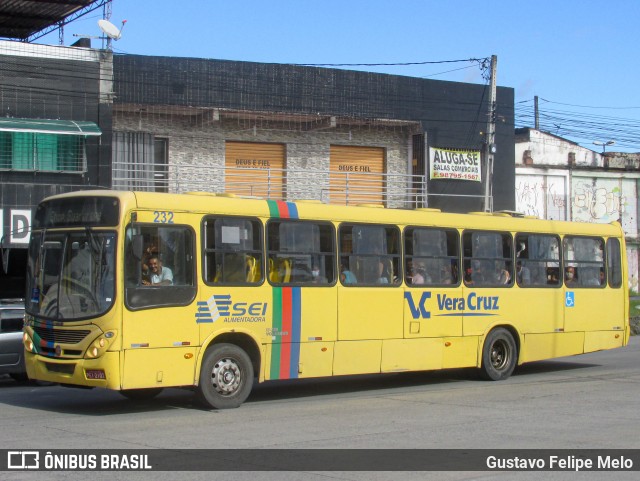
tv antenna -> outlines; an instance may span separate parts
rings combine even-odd
[[[123,20],[120,28],[117,27],[109,21],[105,19],[100,19],[102,20],[98,20],[98,26],[103,33],[105,34],[107,42],[106,46],[107,50],[111,50],[111,41],[120,39],[122,35],[122,31],[127,21],[128,20]]]
[[[102,32],[103,32],[104,36],[93,36],[82,34],[74,34],[74,36],[92,39],[100,39],[108,41],[106,45],[107,50],[111,50],[111,41],[120,39],[122,35],[122,31],[127,20],[123,20],[120,29],[113,24],[107,20],[102,19],[98,21],[98,26]]]

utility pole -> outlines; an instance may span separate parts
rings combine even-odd
[[[539,125],[539,101],[538,96],[534,96],[534,110],[535,128],[536,130],[540,130]]]
[[[112,4],[111,0],[109,0],[104,4],[103,17],[105,20],[110,21],[112,14]],[[112,40],[110,36],[109,35],[105,35],[106,39],[106,49],[109,51],[113,50],[112,49]]]
[[[496,116],[496,78],[497,56],[492,54],[490,69],[490,93],[488,113],[488,121],[484,148],[485,168],[485,176],[484,181],[485,185],[484,200],[484,204],[483,208],[485,212],[493,212],[493,173],[494,155],[496,151],[495,138],[496,124],[495,126]]]

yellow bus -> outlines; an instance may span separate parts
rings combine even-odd
[[[602,225],[540,220],[504,213],[450,214],[431,209],[398,210],[372,206],[334,206],[311,201],[286,202],[201,193],[169,194],[142,192],[86,191],[46,198],[35,211],[29,249],[24,343],[29,378],[69,385],[110,388],[133,398],[151,397],[166,387],[191,387],[207,407],[237,408],[249,395],[254,381],[474,367],[488,380],[504,380],[522,363],[626,346],[629,338],[627,267],[623,228],[617,223]]]

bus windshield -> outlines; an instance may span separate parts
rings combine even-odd
[[[28,313],[54,320],[75,320],[92,317],[106,312],[113,304],[115,283],[115,232],[97,232],[87,228],[83,231],[63,232],[58,231],[54,233],[45,231],[32,233],[31,238],[28,263],[26,309]]]

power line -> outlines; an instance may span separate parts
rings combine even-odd
[[[481,59],[475,58],[454,60],[434,61],[406,62],[384,63],[325,63],[321,64],[303,63],[296,63],[290,64],[297,66],[320,67],[358,67],[365,66],[369,67],[378,66],[405,66],[418,65],[441,64],[450,63],[471,62],[475,62],[483,65],[491,59],[486,57]]]
[[[566,138],[579,144],[584,144],[590,148],[594,140],[615,140],[618,147],[630,150],[640,151],[640,119],[634,118],[605,115],[599,112],[605,109],[618,110],[628,110],[635,109],[635,107],[613,107],[578,105],[552,101],[541,99],[547,104],[559,105],[581,109],[598,109],[598,114],[583,110],[552,108],[540,109],[539,113],[540,129]],[[532,100],[517,102],[514,110],[516,127],[527,127],[535,124],[534,114],[529,104]]]
[[[621,110],[640,109],[640,107],[621,107],[599,106],[593,106],[565,103],[548,100],[543,98],[538,99],[546,102],[561,105],[577,107],[585,108],[602,109]]]

